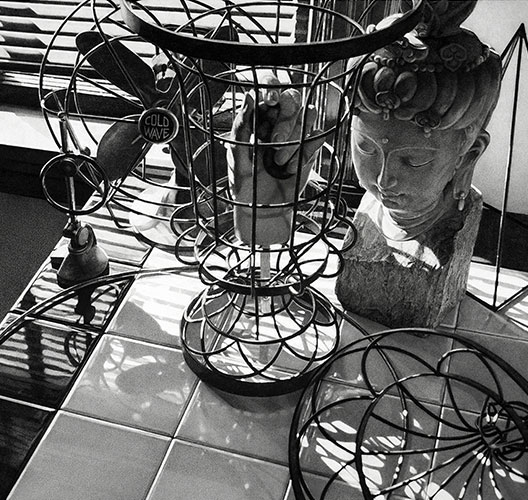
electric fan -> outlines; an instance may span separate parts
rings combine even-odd
[[[198,109],[206,100],[212,115],[226,90],[226,84],[211,85],[205,93],[199,89],[190,97],[180,95],[182,84],[195,86],[197,70],[215,74],[225,70],[225,64],[215,61],[203,61],[203,66],[193,72],[185,71],[186,60],[176,61],[174,55],[138,38],[122,21],[119,6],[111,2],[96,2],[86,1],[78,5],[63,22],[52,39],[43,61],[40,80],[40,95],[46,120],[58,146],[73,161],[81,157],[85,160],[91,155],[90,170],[107,179],[108,185],[101,203],[111,212],[120,207],[128,212],[130,225],[141,239],[152,245],[172,251],[179,228],[170,218],[177,206],[182,224],[193,215],[190,199],[186,140],[194,143],[201,140],[200,132],[193,128],[184,134],[180,129],[182,99],[186,100],[188,110]],[[77,52],[70,66],[65,67],[61,43],[63,34],[78,30],[79,20],[87,17],[91,20],[75,38]],[[208,39],[237,40],[237,31],[228,27],[222,27],[203,33]],[[49,187],[50,168],[43,170],[43,184],[48,199],[57,209],[61,203]],[[81,178],[79,182],[95,187]],[[56,122],[63,123],[57,130]]]

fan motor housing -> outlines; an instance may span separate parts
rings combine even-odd
[[[148,142],[156,144],[164,144],[169,142],[177,136],[179,129],[179,122],[174,113],[164,108],[154,107],[143,112],[138,122],[138,128],[141,135]]]

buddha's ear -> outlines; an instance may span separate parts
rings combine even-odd
[[[463,147],[463,153],[459,158],[453,179],[453,195],[457,200],[462,192],[466,197],[470,190],[474,169],[477,162],[489,145],[490,139],[489,133],[482,129],[467,150]]]

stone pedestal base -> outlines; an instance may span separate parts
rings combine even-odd
[[[472,190],[466,201],[466,208],[451,218],[440,221],[434,228],[412,240],[400,242],[389,240],[382,235],[373,221],[373,199],[367,194],[363,199],[353,221],[359,234],[357,244],[344,254],[345,266],[337,280],[336,293],[344,308],[391,328],[416,326],[434,328],[439,325],[443,317],[465,294],[470,263],[477,234],[482,210],[482,197],[476,190]]]

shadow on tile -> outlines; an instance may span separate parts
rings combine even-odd
[[[65,407],[73,411],[115,422],[172,436],[180,419],[181,414],[195,385],[196,377],[187,367],[180,351],[135,341],[110,335],[105,335],[95,350],[65,403]]]
[[[218,448],[287,464],[288,438],[293,411],[299,395],[298,393],[277,397],[252,398],[232,395],[210,388],[204,384],[200,383],[186,412],[176,436],[202,443]]]

